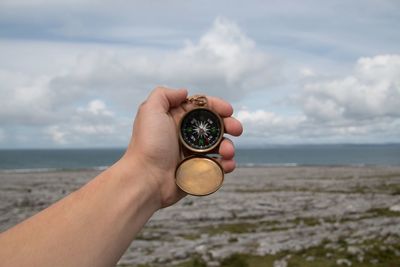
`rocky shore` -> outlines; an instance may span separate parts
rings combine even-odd
[[[119,262],[120,266],[262,266],[284,267],[289,266],[400,266],[400,167],[273,167],[269,168],[239,168],[233,174],[227,175],[223,187],[215,194],[205,197],[186,197],[177,204],[156,213],[131,245]],[[69,171],[58,172],[12,173],[0,172],[0,231],[4,230],[35,213],[79,187],[98,173],[94,171]]]

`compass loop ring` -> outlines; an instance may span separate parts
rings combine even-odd
[[[194,104],[198,106],[203,106],[201,107],[207,106],[208,102],[206,96],[202,95],[196,95],[189,97],[185,100],[188,102]]]

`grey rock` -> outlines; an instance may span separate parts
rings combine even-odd
[[[313,256],[308,256],[307,258],[306,256],[306,261],[314,261],[315,259],[315,257]]]
[[[326,253],[325,257],[329,259],[330,257],[331,259],[333,255],[331,254],[333,253]]]
[[[394,205],[389,208],[390,211],[396,212],[400,212],[400,204],[396,204],[398,205]]]
[[[347,259],[337,259],[336,262],[337,265],[342,266],[351,266],[352,264],[353,263],[349,260]]]
[[[376,259],[371,259],[370,262],[372,264],[377,264],[380,262]]]
[[[287,267],[288,265],[287,261],[284,259],[280,259],[282,260],[275,260],[273,264],[273,267]]]
[[[180,259],[184,259],[188,257],[188,253],[185,251],[180,250],[178,251],[173,254],[175,259],[182,260]]]
[[[161,258],[157,258],[156,261],[158,263],[166,263],[167,261],[167,259],[163,257],[159,257]]]
[[[210,261],[212,262],[207,262],[207,267],[216,267],[220,266],[220,263],[216,261]]]
[[[364,256],[363,255],[359,255],[358,254],[357,259],[360,263],[364,262]]]
[[[204,245],[200,245],[196,247],[195,250],[198,254],[205,254],[207,251],[207,247]]]
[[[136,239],[128,249],[119,264],[135,265],[148,263],[157,267],[178,264],[186,259],[195,255],[200,257],[208,263],[216,264],[221,259],[236,253],[243,253],[261,255],[299,251],[324,244],[324,248],[335,251],[342,251],[354,255],[356,261],[365,260],[364,255],[367,247],[358,248],[359,244],[369,240],[384,240],[386,249],[399,242],[397,235],[400,231],[400,216],[379,216],[370,212],[371,209],[389,209],[396,212],[400,205],[400,196],[391,194],[392,190],[387,184],[400,185],[400,176],[393,176],[392,173],[400,173],[400,167],[311,167],[299,167],[287,168],[276,167],[272,168],[239,168],[226,179],[222,188],[217,193],[203,198],[187,197],[175,205],[159,211],[152,217],[140,234],[141,239]],[[54,201],[84,184],[98,173],[95,172],[71,172],[49,173],[9,174],[0,172],[0,232],[37,212]],[[290,258],[284,257],[277,265],[287,263]],[[345,247],[338,241],[345,237]],[[327,257],[333,258],[333,254],[327,253]]]
[[[363,250],[357,247],[353,246],[350,246],[347,248],[347,252],[352,255],[363,254]]]

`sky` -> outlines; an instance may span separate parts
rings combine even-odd
[[[317,1],[194,1],[172,0],[159,1],[29,0],[0,0],[0,148],[64,148],[125,147],[129,141],[132,125],[138,106],[157,85],[175,88],[188,88],[190,94],[202,93],[220,97],[232,103],[235,117],[241,121],[245,131],[240,138],[233,138],[237,147],[256,147],[281,144],[400,143],[400,2],[395,0]]]

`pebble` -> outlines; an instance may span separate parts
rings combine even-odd
[[[180,251],[175,252],[174,254],[174,258],[179,260],[187,258],[188,256],[187,252],[185,251],[180,250]]]
[[[351,266],[352,264],[352,262],[350,260],[346,259],[337,259],[336,264],[342,266],[342,265],[345,266]]]
[[[372,259],[371,258],[370,263],[375,265],[379,263],[380,262],[376,259]]]
[[[207,267],[216,267],[220,266],[219,262],[213,261],[209,262],[207,262]]]
[[[315,259],[315,257],[313,256],[308,256],[307,258],[306,256],[306,261],[314,261]]]
[[[358,255],[357,258],[357,259],[361,264],[364,260],[364,256],[362,255]]]
[[[207,247],[204,245],[200,245],[196,247],[195,250],[198,254],[205,254],[207,251]]]
[[[396,205],[394,205],[389,208],[390,211],[396,212],[400,212],[400,204]]]
[[[363,253],[362,249],[359,248],[354,246],[350,246],[347,248],[347,252],[352,255],[362,254]]]

